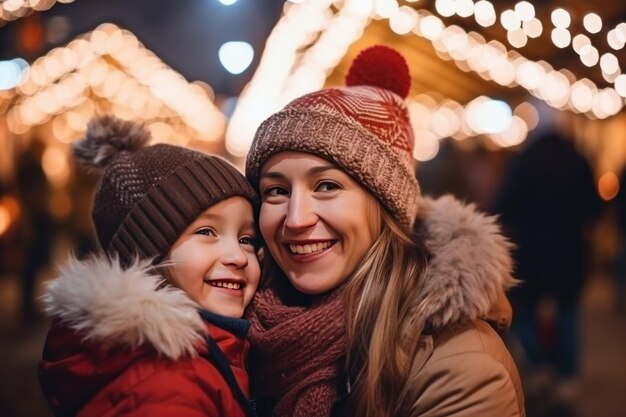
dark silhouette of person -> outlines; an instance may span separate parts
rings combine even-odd
[[[21,232],[21,237],[24,247],[24,258],[21,272],[22,290],[21,310],[22,309],[22,320],[28,321],[37,318],[38,314],[34,298],[35,286],[40,271],[49,264],[51,256],[51,249],[55,228],[55,223],[49,212],[50,185],[44,172],[41,163],[45,145],[41,140],[35,138],[23,152],[18,157],[16,169],[16,182],[22,207]]]
[[[595,188],[592,171],[588,162],[576,149],[572,143],[553,129],[527,141],[525,148],[511,159],[492,210],[500,215],[504,228],[517,246],[515,252],[516,276],[523,282],[510,293],[515,313],[512,328],[523,348],[533,370],[548,369],[555,371],[563,389],[559,393],[565,401],[572,400],[575,377],[578,372],[579,348],[579,331],[578,318],[580,297],[589,263],[586,234],[590,222],[602,212],[602,205]],[[552,327],[541,326],[538,314],[540,305],[547,297],[557,306]]]

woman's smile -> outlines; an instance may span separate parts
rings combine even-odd
[[[373,197],[347,174],[332,163],[311,154],[299,152],[281,152],[271,157],[263,166],[260,183],[262,202],[260,216],[260,227],[269,251],[296,289],[306,294],[320,294],[336,288],[349,278],[373,242],[374,236],[368,224],[372,207],[376,207]]]

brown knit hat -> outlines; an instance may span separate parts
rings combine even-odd
[[[151,259],[156,263],[162,260],[183,231],[207,208],[230,197],[241,196],[256,204],[256,194],[242,174],[228,162],[218,157],[176,146],[161,144],[146,146],[150,139],[150,133],[143,125],[107,116],[92,119],[89,124],[85,137],[73,145],[73,153],[80,163],[104,170],[101,181],[95,193],[92,214],[99,244],[110,255],[118,255],[123,264],[127,265],[136,258]]]
[[[410,74],[405,60],[396,50],[379,45],[363,50],[352,64],[347,77],[347,87],[325,89],[305,95],[291,102],[287,106],[264,121],[257,131],[246,161],[246,175],[257,191],[262,166],[271,156],[282,151],[297,151],[313,153],[338,165],[375,195],[403,226],[411,228],[415,220],[418,206],[419,187],[415,177],[413,155],[414,137],[404,99],[407,95],[410,87]]]

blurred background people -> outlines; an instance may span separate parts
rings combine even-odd
[[[602,203],[596,192],[592,172],[587,160],[579,153],[570,141],[554,129],[529,139],[523,150],[512,158],[493,206],[493,211],[500,214],[506,231],[517,246],[514,255],[516,263],[516,276],[522,283],[510,293],[515,314],[512,329],[521,344],[529,364],[526,387],[529,402],[549,388],[549,377],[553,374],[556,379],[555,399],[565,404],[575,400],[579,367],[579,310],[581,294],[589,266],[588,230],[592,221],[602,213]]]

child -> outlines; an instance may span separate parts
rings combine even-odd
[[[102,252],[82,261],[71,259],[62,269],[58,278],[49,284],[44,300],[47,312],[53,320],[39,366],[40,384],[56,416],[245,416],[253,413],[248,401],[248,375],[244,367],[248,349],[245,338],[249,323],[241,318],[258,285],[261,270],[255,252],[256,234],[253,212],[256,195],[243,176],[225,160],[180,147],[162,144],[146,147],[150,133],[141,125],[106,116],[91,121],[85,138],[72,147],[78,161],[104,170],[94,198],[92,218]]]

